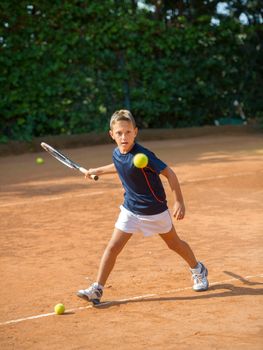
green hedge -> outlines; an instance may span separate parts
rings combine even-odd
[[[263,104],[262,87],[262,46],[259,39],[262,29],[258,26],[245,26],[232,19],[224,19],[219,26],[212,26],[201,18],[199,22],[190,25],[182,16],[176,25],[167,26],[162,22],[151,18],[146,10],[140,10],[135,14],[124,6],[116,11],[113,1],[61,1],[55,0],[29,5],[27,1],[12,2],[4,1],[0,3],[1,22],[0,45],[0,95],[0,141],[15,140],[29,140],[35,136],[62,134],[73,134],[107,130],[111,113],[116,109],[125,108],[131,109],[141,127],[167,128],[206,125],[213,124],[216,118],[234,115],[233,101],[237,99],[243,103],[246,114],[251,118],[262,117]]]

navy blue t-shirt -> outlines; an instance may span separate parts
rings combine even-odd
[[[126,154],[122,154],[118,148],[115,148],[113,152],[113,161],[123,186],[125,191],[123,207],[136,214],[147,215],[155,215],[167,210],[167,204],[165,192],[159,176],[160,172],[168,166],[154,155],[155,154],[137,143],[136,142],[132,149]],[[133,157],[138,153],[143,153],[148,156],[149,161],[146,167],[141,169],[134,166],[133,163]]]

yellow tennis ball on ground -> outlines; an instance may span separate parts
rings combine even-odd
[[[43,164],[44,163],[44,159],[40,157],[37,157],[36,159],[36,163],[39,164]]]
[[[58,303],[60,304],[55,305],[54,310],[56,314],[60,315],[64,313],[65,311],[65,307],[62,303]]]
[[[139,168],[143,168],[147,166],[148,162],[148,158],[145,154],[141,153],[139,153],[135,155],[133,159],[133,163],[135,167]]]

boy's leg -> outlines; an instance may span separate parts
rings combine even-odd
[[[181,240],[177,234],[175,229],[173,225],[172,228],[168,233],[160,234],[160,236],[165,242],[169,248],[179,254],[188,264],[191,269],[194,269],[198,263],[191,248],[190,247],[185,241]]]
[[[117,257],[124,247],[130,238],[131,238],[132,234],[128,233],[126,233],[116,228],[115,227],[112,237],[107,246],[101,259],[101,260],[97,276],[97,281],[100,285],[104,286],[115,264],[116,260]]]
[[[180,239],[177,234],[174,225],[169,233],[161,234],[160,233],[160,237],[164,240],[168,247],[180,255],[189,265],[193,280],[194,281],[193,288],[196,291],[204,291],[208,289],[209,284],[207,279],[208,271],[206,267],[202,263],[197,261],[192,250],[188,244]]]
[[[103,288],[115,264],[117,256],[122,250],[130,238],[131,238],[132,234],[126,233],[116,228],[115,227],[112,237],[107,246],[101,259],[101,260],[97,277],[97,282],[93,283],[88,289],[80,290],[77,293],[78,296],[85,299],[90,301],[94,304],[99,304],[103,293]]]

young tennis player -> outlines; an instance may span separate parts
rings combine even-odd
[[[112,115],[110,123],[110,135],[117,145],[113,152],[113,163],[102,167],[87,170],[86,177],[90,177],[94,175],[100,176],[106,174],[117,172],[119,176],[125,191],[124,197],[124,201],[120,208],[120,213],[115,225],[112,237],[107,246],[102,257],[99,268],[96,282],[86,289],[77,291],[78,296],[92,302],[94,304],[99,304],[102,296],[104,286],[115,264],[117,257],[133,234],[140,231],[144,236],[149,236],[157,234],[164,240],[168,247],[180,255],[188,263],[193,279],[193,289],[196,291],[204,291],[208,289],[208,279],[207,281],[208,270],[202,263],[197,261],[189,245],[184,241],[179,238],[174,228],[171,216],[168,210],[165,192],[159,175],[166,177],[169,183],[174,199],[174,203],[171,213],[176,220],[180,220],[184,218],[185,214],[185,208],[183,198],[178,180],[173,170],[162,161],[156,157],[154,153],[140,145],[135,141],[138,131],[132,114],[127,110],[119,110]],[[133,157],[139,153],[144,153],[148,158],[148,165],[144,168],[137,168],[133,163]]]

